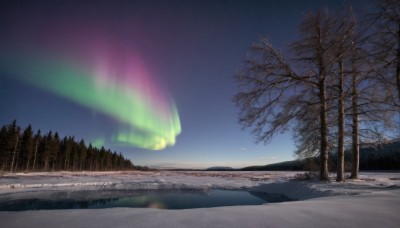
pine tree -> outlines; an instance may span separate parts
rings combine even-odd
[[[100,162],[100,166],[99,170],[102,171],[106,170],[105,169],[105,161],[106,151],[104,147],[102,146],[99,153],[99,157],[98,158]]]
[[[52,148],[53,135],[52,131],[49,131],[49,132],[45,137],[43,140],[44,141],[43,146],[43,169],[44,171],[48,171],[49,169],[49,163],[51,158]]]
[[[93,167],[94,155],[95,150],[91,144],[89,144],[88,150],[87,154],[88,154],[89,165],[88,168],[89,166],[88,170],[90,171],[93,171],[94,165]]]
[[[42,131],[38,130],[34,138],[35,147],[34,150],[33,157],[33,161],[32,170],[35,171],[36,171],[36,167],[37,157],[39,146],[41,142],[42,136],[41,137],[41,132]]]
[[[7,164],[7,163],[9,159],[9,155],[6,149],[7,145],[7,128],[4,126],[3,126],[0,131],[0,152],[1,170],[4,171],[5,171]]]
[[[21,160],[22,160],[21,164],[22,164],[21,168],[27,170],[25,171],[29,171],[30,163],[32,159],[32,157],[34,146],[33,147],[34,143],[33,135],[32,126],[29,124],[27,128],[24,131],[21,140],[21,150],[20,148],[21,156]]]
[[[60,145],[60,141],[59,136],[57,132],[56,131],[51,141],[50,148],[50,154],[49,161],[51,165],[51,170],[54,171],[56,167],[57,162],[57,158],[59,155]]]
[[[71,158],[72,164],[72,168],[71,166],[72,171],[76,171],[77,166],[79,158],[79,150],[78,145],[72,138],[72,143],[71,141],[72,147],[71,153],[72,159]]]
[[[63,159],[63,164],[62,168],[63,170],[67,170],[69,169],[69,165],[71,150],[71,140],[66,136],[65,136],[62,141],[61,146],[61,152]]]
[[[20,129],[16,124],[16,120],[15,120],[9,125],[7,134],[8,136],[7,138],[8,144],[6,148],[6,150],[12,153],[12,158],[10,168],[10,172],[13,172],[15,165],[17,156],[17,152],[20,135]]]
[[[87,149],[83,139],[82,139],[79,144],[79,153],[80,157],[79,166],[79,170],[81,170],[85,168],[85,164],[86,160]]]

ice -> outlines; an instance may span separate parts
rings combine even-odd
[[[177,210],[167,210],[147,208],[119,208],[82,210],[53,210],[10,212],[0,212],[0,227],[181,227],[337,227],[397,227],[400,222],[400,173],[360,173],[360,179],[336,183],[332,175],[332,182],[321,182],[317,180],[303,181],[295,178],[298,172],[198,172],[194,171],[182,172],[165,171],[149,172],[132,171],[130,172],[78,172],[32,173],[2,174],[0,178],[0,198],[11,199],[32,195],[39,197],[51,197],[59,191],[68,192],[87,190],[109,190],[184,189],[250,189],[251,191],[281,194],[300,201],[269,204],[258,206],[241,206]]]

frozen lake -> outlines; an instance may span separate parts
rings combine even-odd
[[[335,174],[330,174],[331,182],[323,182],[316,180],[302,180],[299,172],[213,172],[189,171],[185,172],[171,171],[144,172],[131,171],[129,172],[65,172],[43,173],[3,173],[0,177],[0,205],[13,205],[15,211],[0,211],[0,227],[96,227],[260,227],[324,227],[328,226],[341,227],[398,227],[400,220],[398,213],[400,209],[400,173],[361,173],[358,180],[347,179],[346,182],[335,182]],[[72,205],[72,209],[42,210],[33,210],[32,205],[60,205],[60,201]],[[266,203],[265,196],[282,194],[298,201],[276,203]],[[242,200],[248,197],[258,203],[250,205],[248,201],[240,206],[239,201],[233,202],[239,206],[220,205],[220,203],[232,203],[231,199]],[[183,207],[181,201],[192,205],[198,203],[197,208],[181,210],[164,210]],[[208,205],[202,208],[201,204],[205,205],[209,201],[220,201],[219,206]],[[134,201],[141,202],[141,207],[127,207]],[[19,204],[26,208],[17,209]],[[75,207],[78,201],[82,206]],[[173,194],[179,194],[178,199]],[[146,196],[139,195],[146,192]]]
[[[35,193],[24,193],[19,199],[9,200],[0,198],[0,211],[14,211],[37,210],[70,209],[93,209],[123,207],[134,208],[181,209],[204,208],[226,206],[251,205],[259,205],[267,203],[290,201],[290,199],[278,194],[270,194],[244,191],[240,190],[213,190],[201,191],[197,190],[171,191],[154,190],[146,191],[124,191],[120,190],[110,191],[103,191],[77,191],[72,194],[68,192],[64,192],[52,193],[49,198],[40,198],[35,196]]]

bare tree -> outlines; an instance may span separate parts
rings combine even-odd
[[[233,99],[240,108],[240,123],[245,127],[252,128],[258,142],[268,142],[276,133],[288,130],[290,122],[296,122],[296,118],[302,118],[310,107],[318,110],[319,124],[318,128],[320,141],[319,150],[321,163],[320,174],[321,180],[328,180],[328,140],[327,93],[327,80],[334,63],[332,53],[331,35],[333,27],[333,21],[329,13],[326,11],[315,14],[309,13],[304,19],[300,27],[300,39],[291,45],[291,53],[295,56],[288,61],[265,40],[259,44],[253,46],[252,54],[245,63],[244,71],[236,76],[241,91]]]
[[[358,178],[359,166],[359,153],[361,141],[369,143],[377,143],[383,141],[388,132],[393,132],[395,125],[393,117],[396,116],[397,110],[393,105],[393,97],[392,93],[386,93],[381,91],[387,91],[388,88],[386,83],[382,81],[380,77],[376,77],[375,65],[373,59],[371,60],[365,38],[358,32],[354,32],[352,39],[353,39],[348,69],[350,69],[349,73],[351,77],[351,82],[349,82],[350,104],[346,113],[351,119],[351,134],[352,138],[351,143],[352,157],[352,165],[351,178],[355,179]]]
[[[347,66],[346,62],[349,62],[352,55],[354,41],[352,38],[355,32],[355,19],[351,7],[341,10],[335,17],[334,22],[334,31],[332,39],[332,47],[333,47],[336,65],[337,70],[332,71],[335,81],[333,89],[334,94],[333,98],[337,101],[337,176],[336,181],[344,181],[344,165],[345,131],[345,107],[346,103],[345,100],[348,95],[347,88],[348,80],[347,80],[350,70],[345,69]]]
[[[392,101],[395,105],[400,106],[400,1],[396,0],[381,0],[377,2],[378,10],[372,15],[373,25],[370,33],[370,41],[374,48],[370,52],[374,59],[378,76],[380,76],[391,88],[387,91],[390,92],[393,87],[397,92],[397,99],[393,97]]]
[[[251,128],[258,142],[268,142],[276,133],[292,130],[297,147],[296,155],[301,158],[305,158],[319,154],[320,158],[320,180],[328,180],[328,165],[329,147],[337,149],[337,181],[344,181],[344,150],[350,141],[353,155],[352,178],[357,178],[359,167],[359,155],[360,139],[369,140],[373,138],[377,141],[384,138],[385,130],[392,128],[393,113],[397,110],[389,105],[393,99],[392,93],[381,93],[379,89],[388,88],[381,71],[376,71],[376,62],[365,49],[371,47],[366,42],[369,37],[362,32],[356,30],[355,18],[349,8],[332,16],[326,11],[322,11],[315,14],[309,13],[304,19],[300,26],[300,38],[291,44],[289,54],[290,58],[286,58],[280,53],[266,40],[254,45],[242,71],[236,77],[240,90],[233,99],[240,108],[240,115],[239,122],[246,128]],[[346,127],[346,121],[350,122],[351,129]],[[345,136],[351,134],[351,140]],[[381,77],[375,77],[379,73]]]
[[[374,76],[373,64],[370,59],[368,54],[365,50],[366,42],[368,37],[365,36],[365,30],[357,29],[355,20],[351,8],[342,10],[331,19],[332,23],[332,39],[330,47],[332,54],[331,59],[329,54],[327,60],[335,64],[333,65],[329,63],[327,66],[332,66],[328,73],[327,84],[327,102],[328,130],[329,128],[328,141],[330,147],[337,149],[337,181],[344,181],[344,152],[347,142],[346,138],[347,132],[351,132],[351,147],[353,155],[352,174],[352,178],[358,178],[359,162],[359,154],[360,136],[363,140],[372,141],[378,141],[383,139],[386,131],[394,125],[392,121],[395,110],[387,105],[392,96],[381,92],[385,90],[385,84],[380,82],[378,78]],[[301,158],[313,156],[318,153],[316,142],[320,142],[321,138],[314,132],[318,123],[316,119],[311,117],[316,115],[315,109],[310,109],[305,113],[312,116],[303,116],[297,119],[296,127],[294,130],[297,147],[296,155]],[[351,116],[351,130],[346,131],[345,124],[346,116]],[[362,122],[363,128],[360,129],[359,122]]]
[[[312,104],[318,104],[317,94],[311,97],[309,97],[315,100],[305,105],[303,114],[296,117],[296,121],[293,127],[293,138],[296,145],[296,149],[294,153],[298,158],[302,160],[308,158],[315,157],[319,154],[320,146],[320,139],[319,128],[320,124],[318,116],[319,114],[319,109],[318,105],[309,105]]]
[[[352,134],[352,145],[351,149],[352,153],[352,169],[350,178],[354,179],[358,179],[359,165],[359,160],[360,156],[359,151],[360,147],[359,142],[360,144],[359,137],[359,126],[358,103],[358,84],[357,84],[359,72],[357,62],[358,64],[358,54],[359,52],[354,41],[352,44],[351,67],[352,67],[351,78],[351,102],[352,126],[351,136]]]
[[[320,178],[323,180],[328,180],[328,165],[329,143],[328,138],[329,134],[328,117],[328,106],[327,85],[331,71],[334,65],[334,49],[331,37],[336,23],[333,17],[331,17],[327,11],[322,11],[314,15],[310,13],[308,14],[300,27],[300,31],[301,37],[299,41],[293,43],[292,48],[296,57],[295,60],[302,64],[303,68],[307,70],[305,73],[309,76],[309,82],[317,88],[319,111],[320,155]]]

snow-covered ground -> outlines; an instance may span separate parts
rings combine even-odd
[[[56,192],[63,191],[74,192],[84,190],[104,190],[189,189],[247,189],[258,192],[278,193],[300,201],[269,204],[254,206],[241,206],[179,210],[166,210],[150,208],[120,208],[98,209],[50,210],[14,212],[0,211],[0,227],[159,227],[339,227],[399,227],[400,221],[400,173],[361,173],[359,180],[349,180],[343,183],[311,181],[304,181],[294,177],[300,173],[292,172],[175,172],[170,171],[150,172],[131,171],[133,172],[73,172],[0,174],[0,201],[22,198],[33,195],[37,198],[51,198]]]

